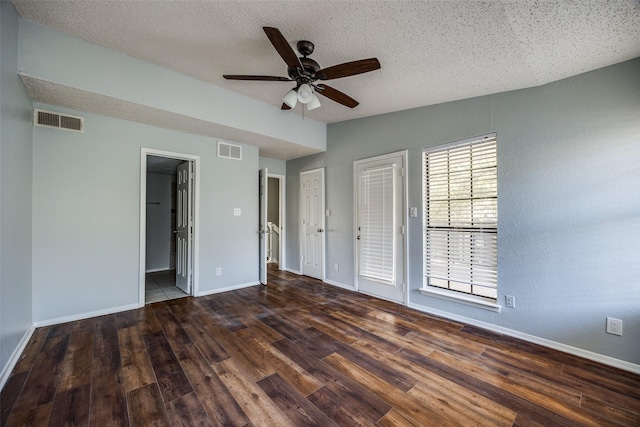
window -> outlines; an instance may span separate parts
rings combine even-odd
[[[497,180],[496,135],[492,134],[427,149],[423,151],[424,273],[424,290],[444,290],[452,296],[458,295],[462,297],[470,295],[495,303],[497,296]]]

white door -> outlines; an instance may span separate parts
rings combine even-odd
[[[267,247],[268,243],[267,234],[267,218],[268,196],[268,171],[266,168],[259,171],[259,282],[265,285],[267,284]]]
[[[301,183],[301,200],[302,204],[301,209],[302,217],[301,221],[302,247],[302,251],[301,270],[302,274],[322,280],[324,279],[324,169],[318,169],[301,173],[300,177]]]
[[[355,177],[356,215],[357,286],[359,291],[403,304],[405,300],[405,234],[404,195],[405,182],[404,174],[405,156],[401,153],[354,162]]]
[[[192,180],[193,176],[191,162],[185,162],[178,166],[177,171],[177,186],[176,190],[177,194],[176,241],[176,286],[188,294],[191,294],[192,272],[191,253],[193,224],[192,211]]]

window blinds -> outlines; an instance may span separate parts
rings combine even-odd
[[[359,208],[360,217],[359,228],[360,243],[359,266],[359,274],[373,280],[384,283],[395,284],[394,247],[394,169],[392,165],[383,167],[361,170],[359,186],[361,204]]]
[[[456,143],[440,148],[428,149],[423,152],[424,168],[423,196],[424,204],[424,273],[427,285],[439,287],[495,299],[497,295],[497,168],[495,135]]]

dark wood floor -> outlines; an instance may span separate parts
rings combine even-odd
[[[138,426],[226,425],[233,426],[401,426],[487,425],[491,426],[612,425],[640,426],[640,377],[536,345],[422,314],[404,307],[284,273],[271,274],[269,284],[200,298],[185,298],[152,304],[142,309],[37,329],[1,394],[1,422],[3,426],[47,425]]]

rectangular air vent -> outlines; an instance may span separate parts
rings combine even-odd
[[[242,148],[241,146],[218,141],[218,157],[230,158],[231,159],[242,160]]]
[[[76,116],[67,115],[39,109],[34,109],[34,125],[39,126],[71,131],[78,132],[84,132],[84,118]]]

